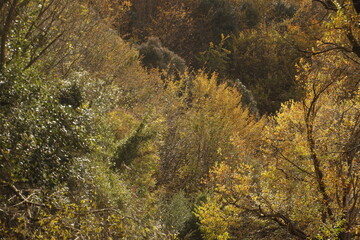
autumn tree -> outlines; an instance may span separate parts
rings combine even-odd
[[[271,119],[264,132],[260,156],[256,155],[256,151],[240,158],[238,164],[234,167],[223,164],[214,169],[210,178],[214,188],[214,197],[198,208],[198,214],[201,220],[204,235],[226,239],[245,231],[242,227],[245,221],[250,219],[253,224],[260,220],[273,230],[264,231],[264,236],[275,239],[284,236],[300,239],[353,239],[358,237],[358,194],[359,190],[357,162],[359,158],[359,101],[358,78],[359,66],[356,53],[342,49],[327,49],[321,52],[326,41],[338,43],[342,41],[349,44],[347,35],[341,29],[325,24],[327,31],[315,51],[319,51],[312,58],[310,64],[303,60],[298,66],[300,72],[297,76],[297,80],[303,87],[306,94],[302,101],[291,101],[283,105],[280,111]],[[336,13],[333,17],[334,24],[347,17]],[[224,221],[230,222],[225,227],[219,228]]]
[[[100,12],[86,2],[74,2],[58,0],[50,1],[15,1],[1,1],[1,19],[9,19],[9,25],[1,21],[2,60],[0,96],[0,127],[2,134],[0,138],[0,193],[0,236],[11,239],[90,238],[95,239],[118,238],[171,238],[173,234],[164,231],[156,211],[157,199],[150,190],[146,189],[140,194],[132,188],[142,184],[131,184],[130,177],[112,170],[112,160],[119,147],[125,145],[133,129],[129,126],[118,138],[116,129],[127,125],[108,116],[117,108],[132,109],[131,115],[135,119],[142,119],[144,104],[137,104],[149,101],[159,88],[160,76],[150,75],[139,65],[137,51],[121,40],[106,22],[99,17]],[[148,159],[158,160],[157,156],[145,154],[145,158],[134,160],[142,171],[139,175],[146,183],[149,178],[154,184],[152,166],[145,168]],[[138,149],[140,153],[153,149],[157,142],[155,141]],[[141,89],[137,86],[141,81],[146,82]],[[137,108],[133,105],[142,105]]]
[[[239,35],[230,39],[230,58],[228,70],[230,68],[229,75],[233,78],[237,78],[252,91],[257,102],[261,114],[274,112],[279,108],[281,103],[289,99],[299,99],[300,93],[296,86],[294,76],[296,72],[295,64],[302,54],[297,51],[278,33],[274,27],[263,27],[255,30],[240,32]]]
[[[173,110],[168,112],[169,120],[169,129],[168,134],[165,139],[165,144],[161,152],[161,172],[160,183],[189,191],[193,191],[197,189],[202,178],[206,177],[209,170],[213,167],[216,162],[232,162],[236,152],[231,140],[235,134],[240,134],[245,139],[250,140],[256,134],[253,126],[256,125],[255,117],[250,114],[248,109],[242,106],[241,101],[241,97],[236,88],[231,87],[224,83],[218,85],[216,75],[214,75],[209,78],[203,73],[199,73],[192,79],[183,78],[180,82],[168,82],[166,97],[174,100]]]

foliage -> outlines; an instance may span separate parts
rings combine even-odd
[[[295,64],[301,55],[295,50],[272,28],[263,27],[259,29],[240,33],[239,36],[232,38],[231,49],[231,63],[232,75],[240,80],[253,94],[257,102],[261,114],[275,112],[279,107],[282,102],[291,99],[298,99],[300,94],[296,87],[294,76],[296,72]]]
[[[225,37],[222,33],[220,42],[218,45],[214,45],[214,43],[210,41],[209,48],[209,49],[205,51],[200,53],[200,56],[198,60],[209,72],[213,72],[224,73],[227,68],[229,63],[228,63],[230,59],[228,57],[231,52],[224,47],[225,44],[227,39],[229,39],[229,35]]]
[[[195,53],[197,53],[197,49],[193,48],[195,41],[193,41],[194,35],[192,34],[195,29],[195,23],[193,17],[191,16],[192,12],[191,9],[194,5],[189,1],[183,1],[175,3],[167,1],[163,1],[157,8],[157,11],[149,22],[145,23],[147,26],[147,36],[157,36],[166,47],[183,58],[184,58],[187,64],[193,62]]]
[[[154,187],[156,182],[154,175],[157,173],[159,166],[159,155],[158,157],[159,140],[161,132],[158,127],[162,127],[162,122],[160,119],[156,119],[151,125],[146,123],[144,119],[135,130],[128,136],[122,140],[117,148],[113,158],[113,167],[125,179],[127,179],[132,186],[140,195],[148,193],[150,189]]]
[[[3,84],[9,86],[2,88],[2,97],[8,100],[13,98],[13,100],[1,108],[1,124],[2,138],[1,142],[2,160],[3,167],[6,167],[10,179],[6,178],[2,178],[3,182],[12,179],[28,182],[32,184],[39,184],[52,185],[63,182],[68,177],[67,170],[79,154],[82,154],[87,151],[87,137],[82,122],[89,121],[91,116],[89,111],[85,109],[75,109],[70,106],[62,106],[56,98],[57,92],[55,80],[52,86],[44,83],[43,76],[36,72],[30,70],[16,75],[17,69],[12,68],[10,73],[3,74]]]
[[[229,233],[242,226],[241,221],[249,216],[255,217],[276,223],[279,228],[300,239],[316,238],[351,239],[356,233],[358,218],[358,214],[353,212],[357,205],[357,196],[352,193],[358,191],[356,160],[359,152],[356,146],[358,141],[359,113],[358,93],[346,98],[347,81],[351,81],[351,69],[358,68],[356,64],[350,62],[337,53],[333,53],[314,58],[312,65],[302,62],[301,74],[297,77],[304,85],[307,97],[302,101],[291,101],[283,105],[281,110],[272,119],[265,129],[261,146],[261,161],[257,161],[256,151],[250,151],[240,158],[236,166],[221,165],[214,168],[214,177],[210,178],[215,190],[215,194],[212,201],[216,201],[222,211],[224,221],[230,222],[230,226],[225,230]],[[218,225],[223,222],[216,223],[219,219],[212,220],[210,216],[220,210],[211,208],[211,202],[199,207],[198,213],[203,225],[203,234],[218,234],[212,224]],[[278,233],[270,232],[269,237],[279,237]]]
[[[359,16],[356,1],[292,0],[185,0],[179,1],[151,0],[80,0],[2,0],[0,6],[0,235],[4,239],[330,239],[346,240],[359,238],[359,150],[360,130],[359,71]]]
[[[192,207],[190,202],[188,198],[186,198],[184,191],[180,191],[176,193],[169,199],[169,201],[164,204],[162,208],[162,217],[164,221],[164,223],[170,228],[174,228],[177,232],[181,233],[186,227],[186,223],[189,222],[192,216]]]
[[[18,12],[6,38],[6,47],[11,50],[15,47],[19,49],[6,55],[1,71],[1,88],[0,127],[3,134],[0,136],[1,191],[1,236],[11,239],[31,239],[92,238],[96,239],[113,238],[139,239],[144,238],[172,238],[172,233],[165,231],[157,216],[157,201],[151,189],[143,188],[142,183],[154,186],[154,165],[144,169],[150,158],[157,162],[156,155],[143,158],[136,170],[143,171],[132,178],[138,182],[132,182],[130,175],[120,174],[111,170],[111,160],[121,139],[127,136],[129,129],[123,135],[118,135],[113,124],[125,124],[107,117],[109,112],[122,103],[130,105],[149,97],[148,88],[130,99],[126,96],[126,92],[135,89],[129,84],[120,88],[121,82],[135,76],[134,69],[138,69],[138,82],[151,79],[138,64],[136,50],[132,49],[115,35],[88,5],[75,2],[57,1],[44,1],[37,5],[32,1],[25,1],[19,6],[17,1],[1,4],[3,14],[11,15],[11,6],[16,7]],[[34,39],[43,25],[47,34],[39,46]],[[154,150],[157,141],[147,146]],[[156,77],[153,86],[160,81],[160,77]],[[134,191],[135,186],[143,191]],[[83,16],[82,22],[76,17]],[[51,19],[55,17],[63,21]],[[55,54],[49,50],[60,52]],[[105,50],[101,56],[99,51]],[[56,38],[57,33],[62,37]]]
[[[143,56],[142,61],[145,67],[152,68],[158,68],[161,70],[167,70],[169,74],[184,73],[186,68],[185,61],[175,53],[164,47],[162,45],[159,39],[155,38],[149,38],[147,42],[139,46],[139,53]]]
[[[206,18],[205,21],[207,21],[207,26],[212,27],[209,34],[212,38],[217,37],[221,34],[227,35],[235,31],[236,25],[236,15],[233,7],[230,1],[222,0],[200,0],[198,5],[193,14],[198,18]]]
[[[291,18],[295,15],[297,9],[296,8],[294,5],[287,4],[283,2],[279,1],[274,3],[273,12],[273,21],[281,21]]]
[[[256,121],[249,111],[241,106],[241,97],[238,91],[224,83],[218,85],[216,74],[208,78],[204,73],[200,72],[195,77],[188,86],[184,81],[186,78],[179,82],[169,82],[167,88],[168,93],[177,95],[181,90],[184,94],[180,96],[180,102],[176,103],[174,111],[174,117],[171,117],[169,134],[165,138],[165,145],[161,152],[162,166],[162,175],[161,180],[169,184],[192,191],[199,188],[198,184],[199,180],[206,176],[209,169],[217,162],[227,161],[232,162],[236,153],[234,146],[231,141],[235,134],[241,135],[243,139],[250,139],[257,134],[255,130]],[[181,115],[176,113],[181,110]]]
[[[198,207],[197,212],[199,218],[200,216],[201,227],[200,227],[203,233],[203,237],[206,239],[213,239],[226,240],[230,238],[230,236],[227,230],[229,222],[226,217],[227,213],[227,209],[220,209],[218,203],[208,198],[206,205]]]
[[[260,118],[259,110],[258,109],[257,104],[251,91],[247,89],[245,85],[241,83],[239,79],[236,79],[234,85],[238,90],[241,94],[242,98],[241,96],[242,105],[245,109],[247,107],[251,113],[252,114],[258,118]]]

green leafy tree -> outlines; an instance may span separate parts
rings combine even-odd
[[[2,42],[6,45],[1,49],[3,62],[0,77],[0,129],[2,133],[0,140],[0,196],[0,235],[8,239],[90,238],[96,239],[119,238],[137,239],[148,238],[159,239],[166,238],[171,239],[174,235],[163,227],[157,214],[158,204],[157,198],[152,189],[144,188],[140,195],[138,190],[144,182],[152,188],[155,182],[153,177],[157,161],[156,151],[157,141],[144,144],[137,150],[145,155],[135,157],[131,165],[138,170],[140,178],[132,177],[132,173],[119,173],[111,169],[112,159],[120,142],[133,129],[125,127],[123,133],[119,134],[114,126],[116,122],[108,114],[121,104],[122,109],[154,99],[151,94],[161,80],[159,76],[148,75],[137,62],[137,51],[126,44],[100,19],[98,13],[85,2],[72,2],[59,0],[47,1],[14,1],[1,2],[1,18],[6,19],[11,16],[10,25],[1,25]],[[133,108],[130,114],[135,119],[140,118],[144,104],[139,108]],[[142,81],[148,83],[140,88],[130,84],[138,84]],[[130,83],[129,78],[138,80]],[[152,154],[144,153],[150,150]]]

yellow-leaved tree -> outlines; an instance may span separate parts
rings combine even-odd
[[[191,191],[198,189],[200,181],[205,177],[216,162],[227,162],[230,164],[238,154],[235,146],[232,140],[235,136],[241,136],[241,139],[250,144],[252,138],[257,135],[256,130],[258,127],[256,119],[241,103],[241,96],[237,89],[229,86],[225,83],[219,84],[216,74],[208,77],[205,73],[201,72],[194,76],[184,76],[180,81],[172,82],[168,82],[167,88],[167,92],[164,97],[174,107],[167,112],[169,129],[166,137],[165,135],[165,143],[161,153],[161,172],[160,181],[173,187],[176,186]]]
[[[323,26],[326,31],[323,38],[313,50],[311,61],[299,61],[297,81],[303,87],[305,96],[302,101],[290,101],[283,104],[281,110],[274,116],[269,118],[269,122],[263,132],[261,145],[253,145],[253,150],[249,150],[247,155],[240,155],[236,166],[221,164],[212,169],[209,183],[213,185],[214,193],[211,199],[197,208],[197,214],[201,223],[201,229],[205,237],[212,239],[226,239],[233,238],[242,239],[246,237],[273,239],[336,239],[343,240],[359,238],[359,200],[360,186],[359,182],[360,136],[359,59],[356,50],[356,43],[351,42],[351,38],[357,36],[358,29],[353,25],[348,13],[340,9],[335,12]]]
[[[198,213],[205,236],[209,234],[218,234],[223,235],[228,231],[235,233],[243,231],[241,227],[242,222],[250,216],[276,223],[279,228],[300,239],[322,239],[326,238],[335,239],[352,239],[358,234],[359,214],[359,189],[360,103],[359,92],[354,92],[352,97],[346,98],[344,94],[346,79],[344,68],[333,70],[329,69],[330,65],[322,65],[319,71],[312,71],[306,74],[306,84],[307,96],[304,101],[294,102],[288,102],[275,117],[271,118],[270,123],[266,126],[261,147],[261,160],[256,161],[250,156],[241,156],[236,167],[222,164],[216,167],[212,172],[210,181],[214,188],[214,196],[212,200],[198,208]],[[215,213],[220,210],[227,213],[221,222],[217,217],[213,221],[209,220],[210,212]],[[223,232],[217,232],[225,221],[229,227]],[[214,200],[218,203],[217,209],[212,208]],[[274,231],[272,233],[285,234]],[[275,235],[275,240],[280,235]],[[215,221],[220,225],[215,225]]]

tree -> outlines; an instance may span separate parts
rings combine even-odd
[[[145,67],[152,68],[157,68],[160,70],[165,70],[169,74],[183,74],[186,69],[186,65],[184,60],[179,56],[165,47],[163,47],[159,39],[153,37],[149,38],[147,42],[140,45],[139,48],[139,52],[142,57],[142,62]]]
[[[75,4],[70,4],[67,0],[61,1],[56,0],[48,1],[41,1],[14,0],[6,2],[2,5],[1,14],[2,23],[1,26],[0,64],[2,71],[4,66],[19,58],[23,58],[23,68],[27,69],[35,63],[58,44],[63,40],[68,38],[72,32],[65,29],[65,27],[76,26],[79,15],[82,15],[80,11],[74,11]],[[74,15],[69,16],[70,11]],[[79,29],[70,29],[74,31]]]
[[[257,124],[254,117],[249,113],[248,109],[244,108],[241,103],[241,97],[238,91],[234,88],[229,86],[225,83],[217,84],[217,77],[213,74],[209,79],[205,74],[200,72],[192,79],[183,78],[180,82],[168,82],[166,96],[168,101],[172,99],[174,108],[173,110],[168,112],[168,120],[169,128],[168,133],[165,137],[165,144],[161,150],[161,171],[160,184],[166,184],[171,189],[183,189],[189,192],[201,189],[199,186],[201,179],[206,178],[209,170],[213,167],[216,162],[232,162],[237,152],[231,140],[235,134],[239,134],[243,140],[250,142],[255,136],[258,129],[261,124]]]
[[[48,1],[15,1],[1,1],[1,18],[9,16],[12,4],[16,13],[5,38],[5,59],[1,68],[0,81],[0,169],[0,236],[10,239],[89,238],[97,239],[118,238],[172,238],[172,233],[164,230],[157,214],[157,199],[151,190],[146,189],[140,194],[134,190],[136,183],[132,184],[130,175],[121,174],[111,169],[111,161],[121,140],[125,142],[127,135],[132,129],[126,128],[122,137],[118,138],[114,125],[118,121],[111,121],[108,114],[121,104],[122,110],[139,102],[151,104],[161,82],[160,76],[147,74],[138,62],[136,50],[123,42],[99,17],[98,12],[84,2],[74,2],[58,0]],[[137,175],[145,182],[151,179],[151,188],[154,184],[152,166]],[[159,160],[154,152],[135,162],[140,163],[138,169],[147,164],[147,160]],[[141,146],[140,151],[155,151],[157,140]],[[143,109],[131,108],[133,119],[140,118]],[[141,82],[147,82],[141,87],[137,86]],[[135,92],[135,96],[131,96],[130,91]]]
[[[171,1],[173,2],[165,1],[159,5],[157,13],[152,17],[151,21],[148,25],[148,36],[155,36],[159,37],[164,46],[165,46],[186,60],[187,63],[191,63],[194,57],[194,53],[197,50],[193,48],[194,41],[193,40],[194,24],[194,20],[191,15],[191,11],[193,7],[194,3],[190,0],[184,1]]]
[[[210,182],[214,189],[214,195],[208,202],[198,207],[197,213],[202,224],[203,234],[213,236],[235,236],[244,231],[249,235],[256,236],[255,230],[264,224],[268,227],[263,236],[267,238],[279,238],[314,239],[353,239],[358,237],[358,226],[359,222],[358,207],[359,188],[357,163],[359,158],[359,87],[358,74],[359,70],[358,57],[351,39],[358,30],[349,18],[353,10],[347,6],[336,10],[330,5],[326,5],[331,12],[328,23],[323,23],[324,34],[311,52],[311,61],[302,60],[298,66],[297,82],[303,87],[305,95],[302,101],[290,101],[282,106],[281,110],[271,120],[264,132],[260,156],[253,152],[240,158],[236,167],[223,164],[214,168],[210,177]],[[244,222],[251,220],[253,228],[243,229]],[[225,221],[230,223],[219,232],[215,229]],[[218,216],[220,211],[221,217],[215,218],[211,216]]]
[[[341,53],[334,53],[313,58],[312,65],[302,63],[302,72],[298,76],[298,80],[303,82],[307,97],[302,101],[284,103],[282,108],[266,127],[263,137],[261,162],[255,160],[260,156],[254,155],[242,156],[235,168],[224,164],[219,166],[214,170],[211,178],[215,191],[213,199],[199,208],[198,213],[204,228],[204,234],[221,234],[216,232],[216,226],[211,228],[215,222],[210,219],[211,211],[222,211],[223,216],[221,221],[230,221],[229,227],[222,232],[235,233],[242,230],[242,222],[250,216],[262,219],[270,226],[274,223],[280,229],[298,239],[352,239],[357,236],[359,220],[358,209],[358,197],[359,190],[357,162],[359,158],[359,98],[358,92],[349,96],[347,88],[349,81],[355,80],[352,75],[352,71],[360,67],[351,60],[342,57]],[[214,200],[219,206],[212,210],[211,205]],[[275,231],[266,233],[274,237]]]
[[[208,50],[201,52],[200,51],[200,56],[198,60],[205,69],[210,72],[216,72],[220,74],[225,74],[230,60],[229,56],[231,52],[227,49],[224,46],[226,42],[229,38],[229,36],[225,37],[222,33],[220,42],[218,45],[214,45],[214,43],[210,42]]]
[[[302,55],[288,43],[284,37],[279,34],[274,27],[263,27],[253,30],[240,32],[238,36],[234,36],[230,41],[230,49],[229,74],[234,79],[238,78],[253,94],[258,104],[258,107],[261,114],[269,113],[273,113],[279,108],[281,103],[290,99],[299,99],[301,92],[297,88],[294,76],[296,72],[295,64]]]

